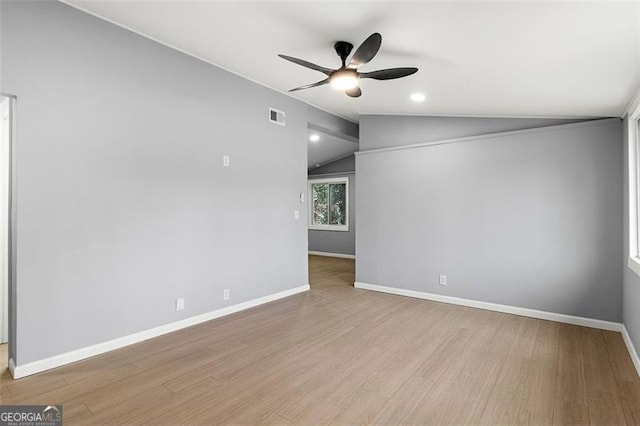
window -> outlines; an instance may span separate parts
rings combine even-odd
[[[636,274],[640,275],[640,195],[640,124],[640,92],[628,111],[627,122],[628,126],[627,128],[629,160],[628,164],[629,168],[629,253],[628,265]]]
[[[309,181],[309,229],[339,231],[348,231],[348,178],[332,178],[330,179],[317,179]]]

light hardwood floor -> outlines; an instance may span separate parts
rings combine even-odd
[[[65,424],[167,424],[258,423],[299,424],[342,423],[495,424],[640,424],[640,383],[619,333],[604,331],[355,289],[350,284],[353,280],[353,260],[310,257],[311,291],[186,329],[78,363],[14,382],[5,371],[0,380],[2,404],[63,404]]]
[[[334,286],[353,287],[355,279],[355,265],[354,260],[349,259],[325,257],[321,256],[309,256],[309,284],[313,289],[330,286]]]
[[[6,344],[0,344],[0,371],[5,371],[8,367],[8,344],[4,343]]]

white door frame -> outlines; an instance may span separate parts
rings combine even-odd
[[[0,343],[6,343],[9,339],[9,293],[11,262],[11,219],[12,168],[13,117],[13,97],[0,94],[0,245]]]

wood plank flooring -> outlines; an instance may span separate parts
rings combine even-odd
[[[8,345],[9,344],[5,343],[0,345],[0,371],[3,371],[8,368]]]
[[[334,286],[353,287],[355,279],[355,265],[354,260],[349,259],[325,257],[321,256],[309,256],[309,283],[311,287],[315,289],[321,287]]]
[[[64,424],[96,425],[101,424],[323,424],[367,423],[468,424],[617,424],[640,425],[640,383],[620,334],[522,317],[360,290],[352,288],[354,261],[311,256],[311,291],[186,329],[35,376],[13,381],[6,370],[0,379],[0,403],[5,404],[64,404]]]

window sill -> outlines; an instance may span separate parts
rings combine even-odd
[[[629,257],[628,262],[628,266],[636,275],[640,276],[640,258],[636,257]]]
[[[308,228],[309,230],[320,231],[333,231],[344,232],[348,232],[349,230],[348,226],[319,226],[315,225],[317,226],[309,226]]]

